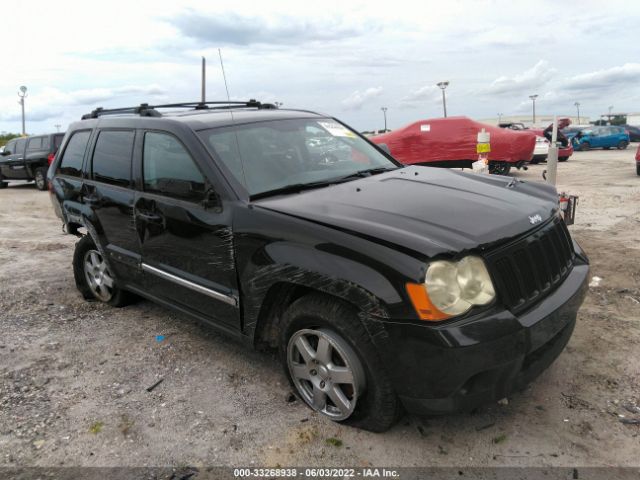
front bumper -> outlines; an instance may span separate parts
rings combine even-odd
[[[391,373],[398,395],[408,411],[420,414],[439,414],[470,410],[481,404],[498,400],[523,387],[535,378],[555,360],[567,344],[575,326],[577,312],[587,292],[589,266],[585,263],[577,263],[566,279],[555,291],[526,312],[517,317],[505,310],[496,308],[467,319],[441,326],[428,326],[399,323],[389,323],[385,325],[388,335],[387,361],[393,366]]]

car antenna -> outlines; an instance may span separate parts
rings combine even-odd
[[[240,150],[239,140],[238,137],[233,110],[234,109],[229,110],[231,117],[232,123],[234,126],[234,134],[238,156],[240,160],[241,168],[245,186],[247,185],[246,175],[245,173],[244,164]],[[221,50],[222,49],[218,48],[219,57],[221,66],[222,73],[228,100],[230,103],[230,96],[224,68],[223,60]]]

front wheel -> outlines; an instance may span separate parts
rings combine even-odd
[[[568,160],[569,157],[567,156],[561,156],[563,157],[559,157],[558,159],[560,162],[564,162]]]
[[[130,303],[133,297],[129,292],[121,289],[117,286],[115,278],[102,254],[96,246],[93,240],[89,235],[84,235],[76,244],[73,261],[74,274],[76,286],[86,300],[94,299],[118,307],[124,306]]]
[[[582,142],[579,147],[580,147],[579,150],[582,151],[589,151],[591,147],[590,143],[585,141],[586,142]]]
[[[37,189],[43,191],[47,189],[47,181],[46,174],[47,170],[45,168],[41,167],[35,170],[35,184]]]
[[[495,162],[489,164],[489,173],[497,175],[508,175],[511,169],[511,164],[504,162]]]
[[[627,148],[628,144],[626,141],[622,141],[618,143],[617,148],[617,149],[621,150],[625,150]]]
[[[292,304],[284,315],[280,343],[280,352],[287,377],[299,397],[312,409],[331,420],[367,430],[381,432],[390,428],[398,419],[401,409],[399,401],[392,386],[384,365],[369,335],[362,324],[356,310],[339,299],[319,294],[313,294],[301,298]]]

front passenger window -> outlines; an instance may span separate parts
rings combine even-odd
[[[198,202],[205,199],[205,179],[188,152],[176,138],[168,134],[153,132],[147,132],[144,139],[143,164],[144,190],[150,192],[184,200]]]

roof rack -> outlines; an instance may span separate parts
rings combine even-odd
[[[251,98],[249,101],[223,101],[201,102],[187,102],[170,104],[154,105],[143,103],[138,106],[121,108],[107,109],[99,107],[87,114],[82,115],[81,120],[98,118],[105,115],[131,114],[152,117],[161,117],[162,115],[157,109],[172,108],[191,108],[195,110],[217,110],[241,108],[274,109],[279,108],[275,105],[270,103],[262,103]]]

